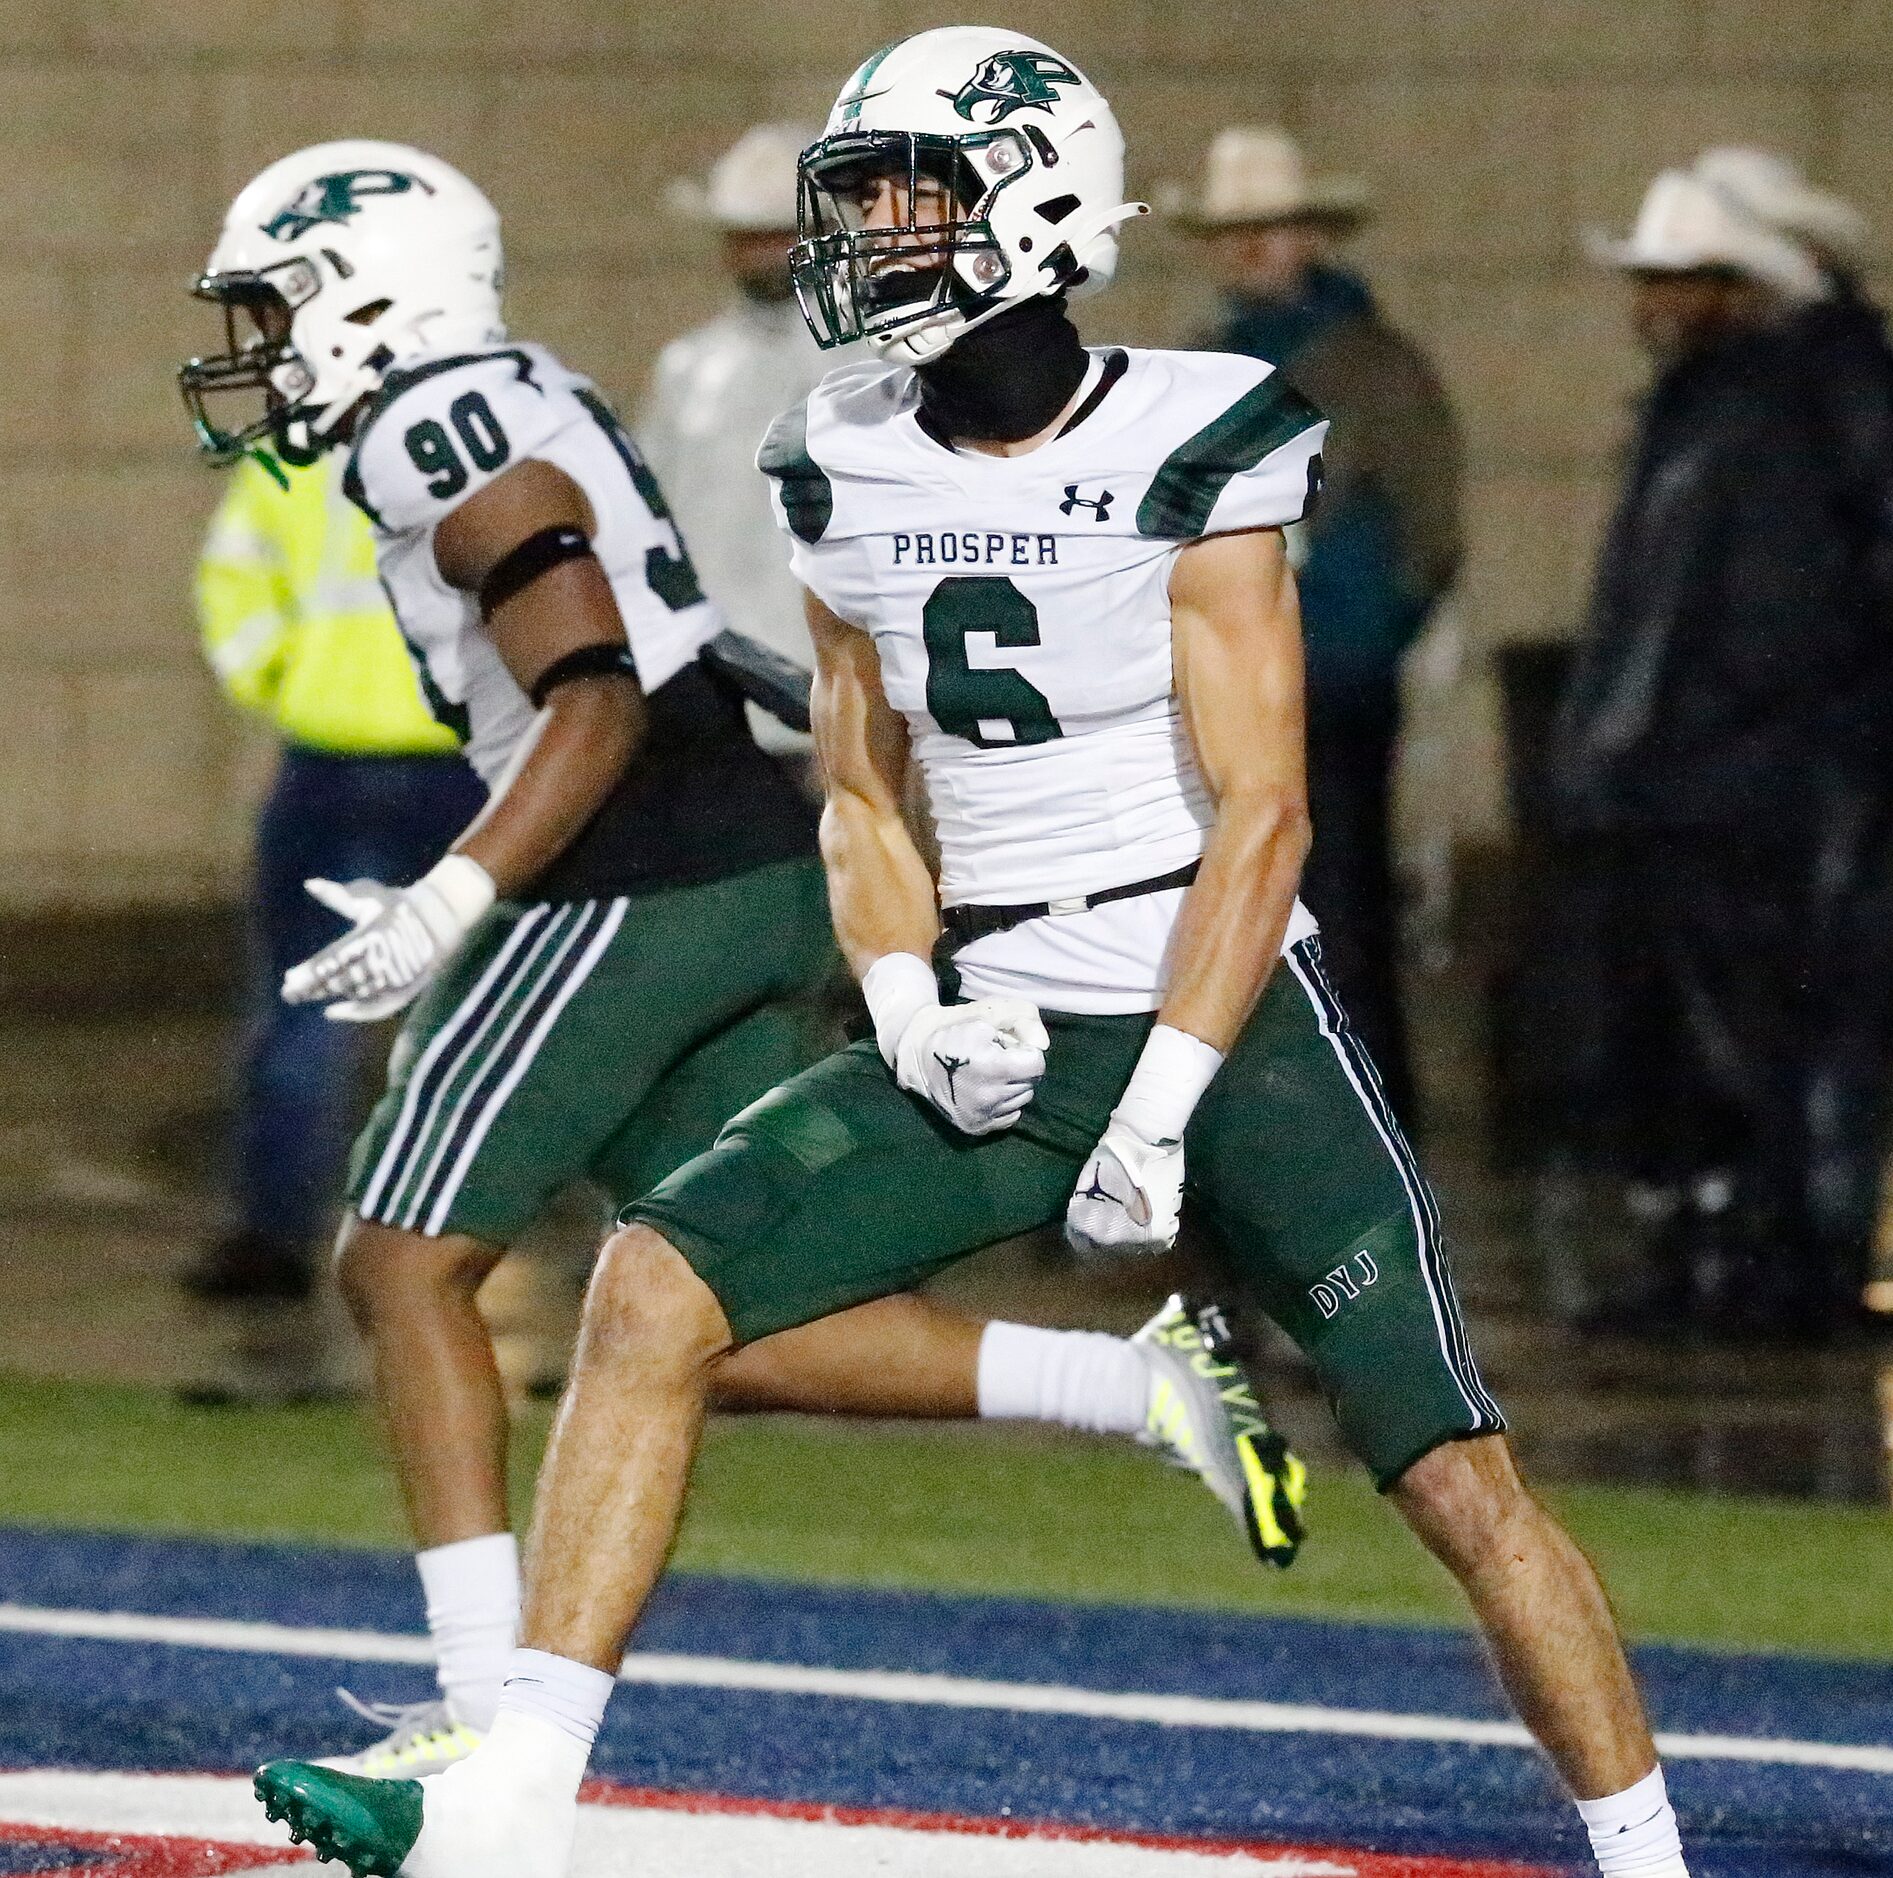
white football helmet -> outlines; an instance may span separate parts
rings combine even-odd
[[[1038,296],[1095,291],[1110,282],[1118,256],[1117,227],[1148,208],[1124,199],[1122,134],[1108,101],[1083,74],[1049,47],[1022,34],[982,27],[949,27],[918,33],[872,56],[845,84],[821,136],[800,158],[798,234],[791,265],[802,310],[818,343],[827,349],[863,336],[876,354],[918,364],[939,356],[964,332],[1010,306]]]
[[[238,194],[195,293],[224,308],[227,350],[186,363],[178,377],[203,450],[218,461],[232,460],[265,439],[290,461],[306,461],[338,441],[337,426],[399,363],[424,353],[481,347],[505,338],[500,308],[502,260],[498,211],[473,183],[442,160],[402,144],[347,139],[313,146],[271,164]],[[261,411],[234,422],[214,422],[206,402],[215,395],[261,394]]]

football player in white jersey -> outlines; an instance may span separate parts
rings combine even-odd
[[[1079,1247],[1134,1251],[1170,1245],[1185,1203],[1237,1282],[1308,1352],[1348,1441],[1413,1529],[1463,1584],[1512,1697],[1578,1799],[1604,1871],[1673,1878],[1685,1872],[1660,1766],[1601,1588],[1580,1552],[1523,1487],[1467,1344],[1432,1196],[1321,968],[1318,937],[1295,897],[1306,840],[1299,619],[1282,536],[1315,494],[1323,421],[1258,361],[1083,347],[1063,303],[1110,280],[1123,221],[1122,142],[1107,101],[1069,61],[1025,36],[968,27],[917,34],[859,68],[803,162],[797,287],[818,340],[865,338],[878,361],[836,371],[764,444],[818,651],[814,724],[827,787],[822,840],[837,933],[874,1014],[876,1036],[802,1073],[733,1121],[714,1148],[631,1207],[603,1253],[560,1426],[541,1479],[522,1639],[491,1736],[466,1763],[398,1793],[288,1762],[259,1772],[264,1803],[356,1870],[460,1878],[561,1878],[571,1854],[578,1787],[626,1639],[666,1557],[714,1363],[750,1339],[907,1285],[978,1247],[1060,1218]],[[909,752],[919,758],[941,840],[937,882],[917,853],[899,806]]]
[[[812,808],[751,738],[735,688],[703,656],[719,626],[637,449],[592,386],[542,347],[509,341],[501,320],[499,217],[475,185],[436,158],[398,144],[350,142],[308,148],[270,167],[238,196],[198,290],[230,318],[228,351],[185,367],[182,384],[210,452],[348,450],[344,487],[376,527],[379,565],[427,695],[491,788],[491,803],[424,880],[400,892],[371,881],[310,884],[354,928],[288,974],[283,994],[354,1022],[410,1009],[381,1102],[355,1150],[338,1276],[374,1356],[376,1387],[414,1529],[443,1699],[369,1715],[391,1729],[386,1741],[339,1763],[363,1774],[426,1774],[467,1755],[491,1721],[517,1626],[520,1580],[505,1498],[506,1407],[474,1293],[507,1247],[563,1185],[587,1176],[621,1205],[708,1147],[725,1120],[809,1060],[802,999],[824,981],[833,953]],[[976,1323],[909,1297],[747,1348],[720,1369],[723,1403],[865,1413],[1033,1418],[1142,1436],[1198,1468],[1266,1557],[1293,1556],[1300,1471],[1262,1419],[1231,1356],[1206,1353],[1196,1311],[1166,1308],[1140,1341]],[[250,400],[234,423],[219,400]]]

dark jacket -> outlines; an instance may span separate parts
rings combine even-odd
[[[1458,430],[1442,389],[1423,354],[1380,316],[1367,286],[1350,272],[1315,269],[1302,296],[1288,303],[1231,296],[1204,346],[1269,360],[1331,420],[1324,454],[1325,487],[1309,528],[1307,557],[1299,572],[1311,702],[1343,702],[1352,695],[1391,692],[1402,654],[1456,574],[1462,551],[1461,512],[1462,452]]]
[[[1812,396],[1820,404],[1823,421],[1835,441],[1841,510],[1849,526],[1857,530],[1870,555],[1870,574],[1889,627],[1893,631],[1893,347],[1889,346],[1885,316],[1849,282],[1839,281],[1832,296],[1799,311],[1786,329]]]
[[[1811,826],[1834,779],[1869,778],[1882,762],[1888,721],[1889,619],[1873,571],[1878,550],[1870,446],[1850,447],[1837,428],[1836,412],[1851,402],[1834,382],[1834,356],[1859,341],[1804,313],[1778,327],[1727,337],[1664,370],[1644,403],[1626,482],[1601,553],[1586,633],[1563,704],[1552,760],[1552,796],[1569,831],[1721,829],[1790,834]]]

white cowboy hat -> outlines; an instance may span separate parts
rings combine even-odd
[[[1661,173],[1647,191],[1628,239],[1616,239],[1599,230],[1586,231],[1585,246],[1593,261],[1625,271],[1646,273],[1731,272],[1770,287],[1794,300],[1818,299],[1824,288],[1818,267],[1803,247],[1754,218],[1727,194],[1689,172],[1674,170]]]
[[[1236,126],[1222,130],[1212,142],[1205,161],[1200,191],[1193,202],[1185,186],[1171,183],[1157,190],[1158,205],[1193,232],[1285,220],[1316,219],[1350,227],[1359,225],[1371,215],[1371,193],[1363,178],[1339,175],[1311,176],[1299,145],[1287,132],[1275,127]]]
[[[674,179],[665,195],[671,210],[689,218],[707,221],[728,232],[793,232],[797,223],[797,163],[801,152],[821,134],[815,127],[791,122],[768,122],[752,127],[712,166],[705,178],[689,177]]]
[[[1848,268],[1859,265],[1868,237],[1868,223],[1863,213],[1846,200],[1813,186],[1795,162],[1776,153],[1755,147],[1723,146],[1703,151],[1693,166],[1693,174],[1734,198],[1756,220],[1815,249],[1818,258],[1828,258]]]

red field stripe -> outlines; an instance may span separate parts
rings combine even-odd
[[[1353,1866],[1359,1878],[1555,1878],[1548,1868],[1509,1861],[1366,1852],[1352,1848],[1159,1834],[1005,1817],[982,1817],[918,1811],[904,1808],[839,1805],[631,1787],[594,1779],[581,1790],[584,1803],[693,1814],[767,1818],[855,1827],[882,1827],[919,1832],[1073,1843],[1097,1843],[1216,1856],[1299,1857]]]
[[[36,1869],[32,1878],[217,1878],[221,1873],[253,1870],[261,1866],[309,1862],[314,1856],[307,1848],[241,1844],[177,1836],[71,1829],[43,1825],[0,1822],[0,1843],[63,1845],[107,1855],[81,1865]]]

